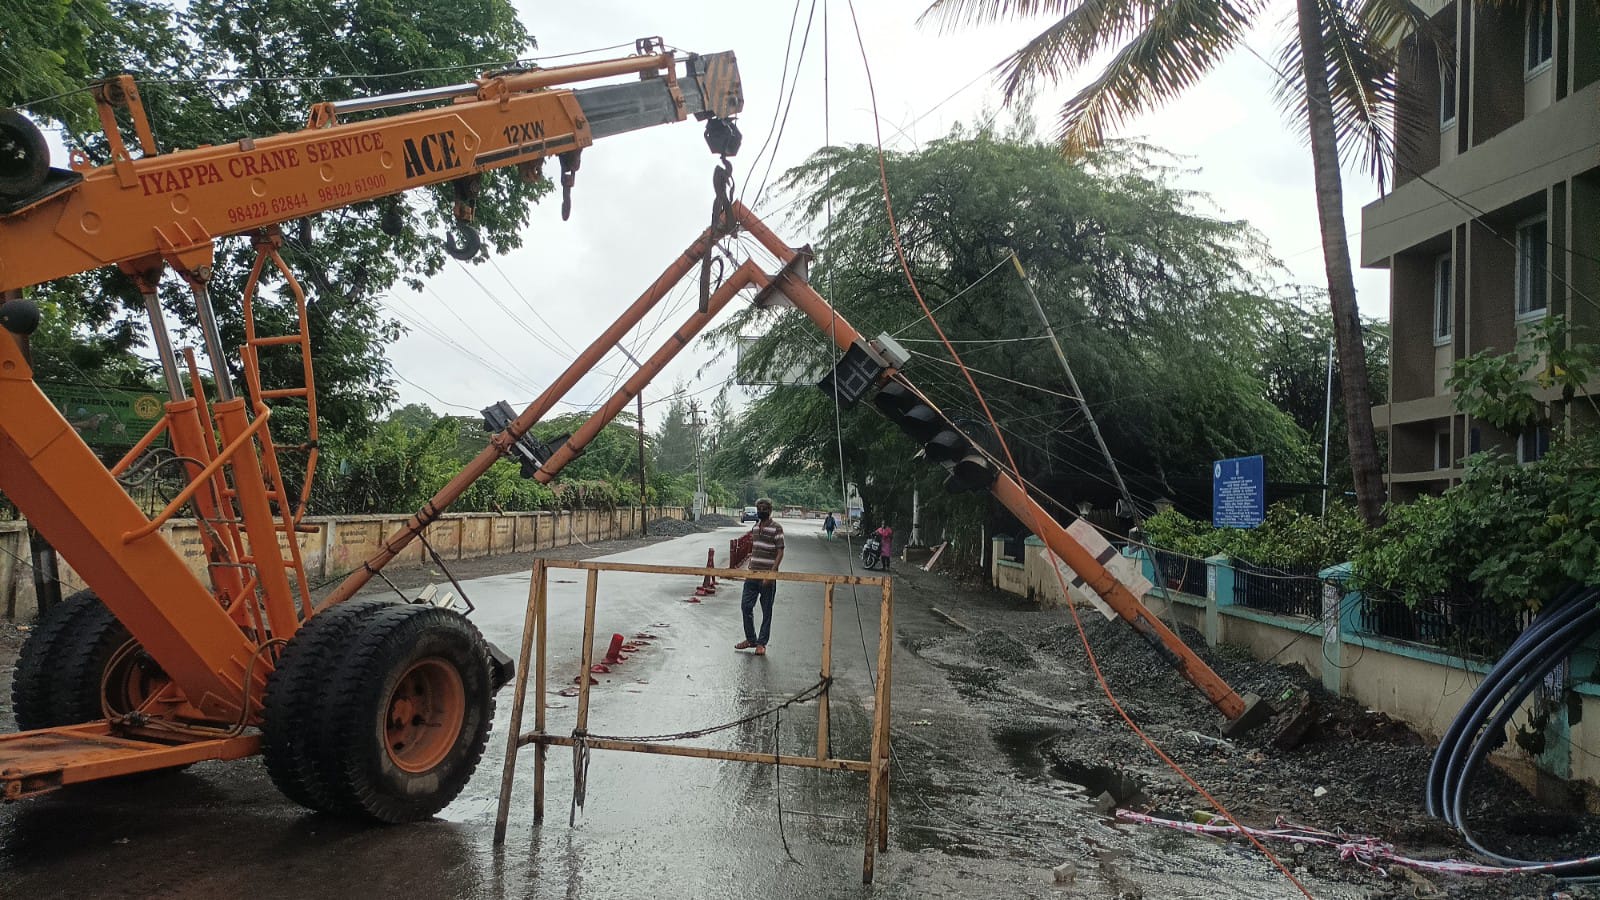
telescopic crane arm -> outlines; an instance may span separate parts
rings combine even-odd
[[[527,177],[540,178],[546,157],[559,158],[566,213],[581,152],[599,138],[691,117],[705,119],[713,151],[730,156],[737,148],[738,132],[729,119],[743,108],[742,88],[732,52],[677,58],[651,39],[639,42],[640,55],[607,61],[495,73],[458,85],[318,104],[301,131],[244,139],[223,145],[160,153],[132,77],[122,76],[98,84],[94,94],[112,154],[111,163],[94,167],[79,155],[70,171],[48,168],[43,139],[25,140],[26,119],[0,119],[0,136],[29,149],[20,177],[0,181],[0,291],[25,287],[111,264],[142,273],[167,263],[186,273],[208,269],[215,239],[258,230],[309,215],[449,181],[456,186],[458,227],[450,246],[459,258],[471,258],[479,247],[471,224],[476,175],[514,165]],[[139,155],[125,144],[115,116],[120,108],[131,118]],[[570,84],[637,73],[637,82],[571,89]],[[344,121],[359,112],[405,109],[379,118]]]

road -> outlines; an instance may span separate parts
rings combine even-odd
[[[300,897],[891,898],[990,898],[1078,896],[1213,897],[1224,878],[1231,897],[1288,897],[1287,886],[1261,859],[1223,845],[1134,831],[1090,814],[1080,788],[1040,775],[1027,747],[996,739],[989,716],[963,700],[946,671],[916,651],[953,633],[927,610],[927,596],[952,590],[942,579],[918,575],[910,585],[899,575],[893,703],[895,746],[889,851],[879,856],[875,886],[861,885],[866,787],[864,775],[594,750],[584,807],[568,825],[573,780],[570,752],[551,748],[546,821],[532,822],[533,750],[520,756],[508,842],[497,849],[491,839],[512,692],[502,691],[488,751],[472,783],[434,822],[386,828],[360,826],[305,811],[278,795],[257,760],[199,765],[181,773],[92,785],[0,808],[0,897]],[[764,658],[732,650],[741,637],[737,582],[698,604],[685,603],[698,579],[605,572],[601,577],[596,624],[599,653],[611,633],[652,632],[658,638],[594,685],[590,733],[630,735],[675,732],[731,721],[771,705],[817,681],[822,587],[781,584],[770,650]],[[831,708],[835,755],[866,758],[879,605],[877,591],[837,591]],[[576,700],[558,694],[579,668],[584,573],[555,569],[550,598],[550,731],[563,734],[572,727]],[[513,654],[519,646],[530,578],[524,571],[464,581],[484,635]],[[639,563],[697,566],[742,530],[730,528],[670,540],[599,558]],[[846,572],[850,567],[843,541],[824,542],[816,522],[786,521],[788,571]],[[770,718],[698,740],[703,745],[772,752],[775,722]],[[814,750],[815,704],[785,710],[777,739],[789,754]],[[1050,868],[1076,859],[1079,873],[1070,887],[1052,884]]]

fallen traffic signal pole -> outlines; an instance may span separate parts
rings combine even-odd
[[[1107,547],[1085,548],[1033,498],[1020,480],[997,466],[937,409],[901,371],[908,357],[888,335],[868,340],[806,281],[811,249],[789,247],[744,204],[728,200],[715,227],[706,229],[604,333],[585,349],[552,386],[513,419],[507,410],[495,410],[490,421],[504,424],[489,445],[339,587],[323,606],[343,601],[400,552],[500,457],[516,453],[530,428],[701,261],[710,258],[718,241],[741,228],[781,262],[779,270],[770,274],[748,259],[734,269],[713,292],[709,287],[701,305],[576,432],[549,448],[539,447],[536,465],[524,465],[527,476],[547,484],[730,302],[746,289],[756,289],[752,303],[761,308],[794,308],[805,316],[841,350],[840,362],[818,385],[848,407],[871,395],[875,407],[924,446],[926,457],[948,468],[950,490],[988,491],[1022,522],[1037,523],[1038,538],[1118,617],[1124,620],[1229,720],[1228,733],[1239,733],[1263,721],[1272,710],[1256,696],[1241,697],[1143,603],[1106,565],[1115,551]]]

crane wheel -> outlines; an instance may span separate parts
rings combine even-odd
[[[478,630],[460,613],[428,605],[402,604],[355,614],[340,638],[327,638],[325,650],[305,654],[322,660],[296,711],[275,721],[264,712],[267,745],[293,746],[314,773],[307,780],[320,792],[311,808],[390,824],[430,818],[460,793],[481,759],[493,717],[493,695],[487,645]],[[309,725],[295,733],[283,733],[283,725],[293,718]]]
[[[328,689],[328,683],[362,622],[373,615],[397,604],[385,598],[360,598],[343,602],[313,616],[298,630],[283,651],[267,683],[262,709],[263,757],[269,774],[277,788],[294,802],[315,810],[330,812],[335,809],[329,787],[315,766],[320,754],[316,726],[319,699]]]
[[[49,150],[43,135],[36,125],[16,110],[0,109],[0,198],[25,196],[39,189],[47,175],[49,163]]]
[[[42,614],[24,644],[15,671],[12,689],[13,706],[19,727],[25,730],[78,724],[103,718],[107,710],[113,714],[129,712],[168,683],[168,676],[132,639],[126,629],[91,590],[76,592]]]

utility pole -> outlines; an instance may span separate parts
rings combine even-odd
[[[1090,408],[1085,399],[1045,312],[1017,255],[1013,251],[1011,258],[1058,360],[1064,372],[1070,389],[1089,425],[1090,429],[1114,479],[1123,500],[1136,524],[1141,520],[1138,509],[1103,438]]]
[[[1333,382],[1334,348],[1334,340],[1330,336],[1328,344],[1325,410],[1323,467],[1322,472],[1322,516],[1326,514],[1328,494],[1329,456],[1331,425],[1331,413]]]
[[[914,487],[913,494],[911,531],[906,546],[921,546],[920,531],[920,515],[919,492]]]
[[[689,425],[692,430],[695,450],[696,480],[696,492],[694,500],[693,518],[697,521],[701,518],[705,504],[706,498],[701,456],[702,444],[702,430],[705,422],[701,417],[697,400],[691,400],[689,404]]]
[[[642,393],[642,389],[636,397],[636,408],[638,439],[638,463],[640,520],[639,525],[641,538],[646,535],[647,525],[647,482],[646,459],[646,440]]]
[[[636,395],[636,404],[638,453],[639,503],[640,515],[639,528],[641,537],[647,536],[647,487],[645,422],[643,411],[643,388]],[[615,347],[637,368],[643,368],[640,362],[623,344],[618,343]]]

